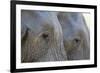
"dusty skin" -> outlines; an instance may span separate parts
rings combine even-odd
[[[83,15],[82,17],[82,13],[68,12],[52,12],[42,11],[26,10],[22,10],[21,13],[21,62],[25,63],[28,62],[37,62],[54,61],[59,61],[76,60],[80,60],[89,59],[90,57],[90,38],[89,31],[86,24]]]

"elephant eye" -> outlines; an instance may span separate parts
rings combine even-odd
[[[81,41],[78,39],[74,39],[75,44],[76,43],[79,43]]]
[[[80,38],[77,38],[73,39],[74,46],[75,45],[77,46],[81,44],[81,39]]]
[[[42,37],[45,39],[48,38],[48,34],[44,33],[43,35],[42,33]]]
[[[43,34],[42,32],[42,38],[44,39],[48,39],[49,35],[49,33],[48,32],[44,32]]]

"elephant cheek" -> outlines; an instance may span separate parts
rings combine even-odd
[[[67,60],[67,56],[65,51],[64,48],[49,48],[47,52],[44,56],[39,59],[39,61],[63,61]]]

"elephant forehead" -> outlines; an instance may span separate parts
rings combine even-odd
[[[58,17],[59,20],[61,24],[63,31],[64,32],[68,32],[65,34],[69,33],[68,34],[75,32],[82,31],[84,31],[86,25],[84,19],[83,21],[83,17],[81,13],[75,13],[71,12],[69,13],[60,13],[60,17]]]
[[[52,13],[51,12],[39,11],[34,11],[30,10],[32,11],[28,10],[22,10],[21,17],[21,21],[22,27],[24,25],[25,27],[25,24],[28,28],[37,33],[42,31],[42,29],[47,28],[49,29],[50,26],[50,28],[53,27],[52,22],[54,21],[50,20],[55,18],[52,18]],[[47,27],[44,27],[45,26]]]
[[[74,12],[61,12],[58,14],[58,18],[61,23],[62,27],[67,27],[65,26],[69,27],[72,26],[70,27],[74,26],[73,27],[79,26],[77,28],[80,26],[81,28],[83,24],[84,26],[84,23],[82,13]]]
[[[64,40],[67,40],[75,38],[82,38],[82,39],[86,37],[86,35],[88,39],[88,29],[85,27],[87,27],[83,17],[82,14],[83,13],[73,13],[69,12],[71,13],[61,13],[59,20],[61,24],[64,38]],[[82,36],[85,35],[84,37]],[[62,20],[61,21],[61,19],[62,19]]]

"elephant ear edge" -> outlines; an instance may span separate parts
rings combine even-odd
[[[29,29],[24,25],[25,26],[21,26],[21,41],[24,41],[28,35],[28,31]]]

